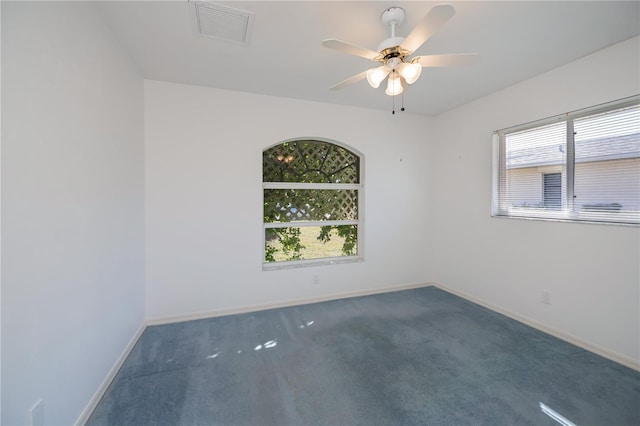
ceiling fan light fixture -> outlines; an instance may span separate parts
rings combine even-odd
[[[384,80],[390,72],[383,66],[379,66],[381,67],[374,68],[367,70],[366,77],[367,75],[367,80],[371,87],[378,88],[383,80]]]
[[[394,71],[389,77],[387,87],[385,91],[385,94],[392,96],[398,95],[402,93],[404,89],[403,88],[402,81],[399,75]]]
[[[412,84],[417,81],[420,76],[422,69],[421,63],[416,62],[410,63],[403,63],[400,67],[398,71],[400,75],[404,78],[407,84]]]

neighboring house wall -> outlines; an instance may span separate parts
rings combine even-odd
[[[2,318],[2,425],[29,425],[28,409],[42,397],[45,425],[69,425],[75,422],[144,320],[144,219],[143,82],[101,21],[90,2],[6,2],[1,2],[2,14]]]
[[[515,206],[519,207],[523,206],[536,207],[543,203],[543,174],[545,173],[537,168],[521,168],[519,169],[513,169],[508,171],[508,186],[507,191],[511,206]]]
[[[575,203],[577,209],[589,204],[612,203],[622,204],[622,210],[640,210],[640,158],[580,163],[576,164],[575,173],[575,185],[574,192],[576,196]],[[615,190],[619,188],[624,188],[624,192],[627,196],[623,201]],[[615,173],[610,172],[615,169]]]
[[[640,163],[640,158],[630,159],[577,163],[575,167],[575,184],[574,188],[575,200],[575,208],[580,209],[585,205],[615,203],[621,204],[623,210],[640,210],[640,181],[639,177]],[[529,167],[508,170],[508,192],[510,196],[511,206],[522,207],[520,206],[537,207],[543,205],[543,174],[548,173],[561,172],[561,166],[550,166],[546,167]],[[563,172],[562,201],[566,202],[566,189]],[[626,197],[623,201],[614,189],[623,188]]]
[[[430,229],[429,276],[434,281],[554,330],[615,354],[621,359],[640,364],[640,227],[497,218],[491,217],[492,151],[492,133],[496,130],[627,97],[640,93],[640,39],[636,37],[582,58],[574,62],[480,99],[438,116],[435,120],[435,132],[428,164],[432,184],[426,189],[430,194]],[[542,290],[551,292],[551,305],[540,303]]]

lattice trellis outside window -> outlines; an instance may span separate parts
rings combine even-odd
[[[362,193],[361,172],[361,157],[349,149],[328,141],[305,139],[284,142],[263,151],[264,269],[273,269],[289,266],[360,259],[362,251],[360,245]]]

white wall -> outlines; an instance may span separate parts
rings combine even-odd
[[[428,232],[427,193],[425,189],[430,126],[429,119],[415,115],[353,108],[145,80],[147,311],[148,318],[155,319],[258,305],[273,304],[424,282]],[[332,139],[348,145],[364,154],[365,216],[365,262],[312,267],[283,271],[262,271],[262,150],[278,142],[295,137],[319,137]],[[320,283],[313,285],[313,275],[318,275]]]
[[[490,218],[491,182],[491,133],[495,130],[640,93],[639,38],[634,38],[436,117],[435,122],[436,142],[431,146],[430,169],[438,181],[432,180],[430,204],[433,222],[430,261],[433,280],[453,289],[615,354],[630,363],[640,363],[640,292],[640,228],[634,227]],[[550,291],[552,305],[540,303],[542,289]]]
[[[44,400],[44,424],[72,424],[78,417],[144,319],[144,183],[143,86],[141,78],[125,58],[89,2],[63,3],[2,2],[2,405],[2,425],[28,424],[28,410],[39,397]]]

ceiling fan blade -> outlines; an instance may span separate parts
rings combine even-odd
[[[342,88],[357,82],[361,80],[366,78],[367,72],[368,71],[364,71],[351,77],[341,82],[334,85],[334,86],[330,87],[330,90],[337,90],[342,89]]]
[[[336,39],[327,39],[322,41],[322,44],[324,47],[333,49],[349,54],[362,57],[368,59],[372,60],[379,55],[378,53],[369,49],[358,46]]]
[[[452,67],[469,65],[474,62],[479,58],[479,54],[475,53],[470,53],[468,54],[451,54],[433,55],[417,56],[411,59],[412,62],[415,61],[420,63],[424,67]]]
[[[422,19],[405,39],[402,43],[400,47],[409,51],[414,52],[434,34],[439,30],[454,16],[455,12],[454,8],[451,5],[443,4],[434,6]]]

